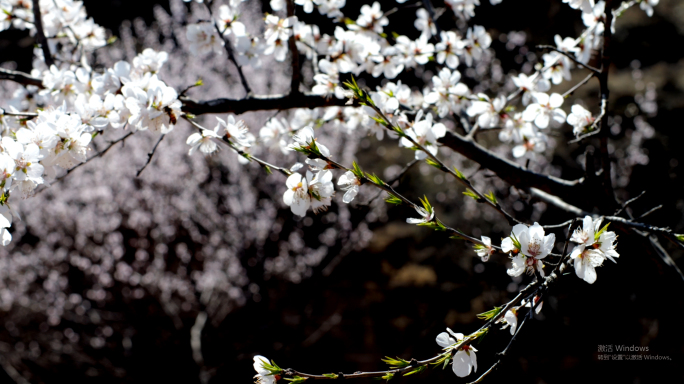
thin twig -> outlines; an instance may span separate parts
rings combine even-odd
[[[447,166],[438,158],[428,150],[419,142],[409,135],[403,134],[402,137],[408,140],[417,148],[425,153],[429,159],[433,161],[438,166],[437,168],[446,173],[452,176],[459,182],[465,186],[477,195],[479,203],[484,203],[491,206],[506,218],[510,225],[523,223],[503,209],[496,199],[490,199],[474,187],[470,180],[469,180],[455,170]],[[385,123],[385,128],[394,132],[398,132],[402,130],[394,126],[391,120],[385,115],[383,111],[373,104],[369,105],[376,113]],[[475,131],[475,128],[471,131],[471,132]],[[471,139],[465,139],[471,141]]]
[[[646,192],[646,190],[644,190],[637,196],[627,201],[623,204],[622,204],[621,208],[617,210],[614,214],[616,216],[620,214],[624,210],[631,204],[643,196]]]
[[[237,69],[242,85],[248,97],[253,93],[248,83],[240,65],[236,61],[233,50],[230,40],[224,37],[224,32],[226,31],[221,31],[215,19],[214,21],[212,6],[212,2],[207,1],[205,4],[208,11],[212,19],[212,21],[216,31],[224,42],[224,47],[230,61],[234,64]]]
[[[585,68],[591,71],[595,74],[600,74],[601,72],[600,70],[589,65],[583,63],[578,60],[574,57],[568,53],[557,48],[553,46],[547,45],[537,45],[536,48],[541,50],[546,49],[554,51],[568,58],[576,64]]]
[[[659,205],[646,212],[637,218],[637,220],[641,219],[662,208],[663,206],[664,205]]]
[[[47,39],[44,33],[42,21],[42,17],[39,0],[32,0],[33,7],[34,23],[36,30],[36,40],[41,46],[42,52],[43,50],[44,60],[49,69],[54,63],[54,62],[48,43]]]
[[[146,167],[150,164],[153,157],[159,145],[164,138],[165,138],[166,134],[162,134],[159,138],[156,143],[152,149],[148,154],[148,157],[146,163],[140,168],[136,174],[136,177],[139,177]]]
[[[292,173],[289,169],[276,166],[258,158],[247,153],[240,149],[225,136],[221,138],[222,143],[227,144],[233,151],[251,161],[255,161],[256,162],[270,173],[270,169],[274,169],[287,176],[291,175]],[[184,114],[183,118],[196,128],[200,130],[207,129],[200,125],[192,119],[185,115]]]
[[[566,98],[571,95],[578,89],[585,84],[592,78],[596,76],[596,74],[594,73],[590,73],[589,75],[570,89],[563,94],[561,97]]]
[[[407,163],[405,167],[393,178],[387,182],[389,185],[394,187],[395,182],[399,181],[413,166],[419,162],[420,161],[414,158],[411,162]],[[379,193],[370,200],[369,201],[366,205],[369,205],[381,195],[383,191],[379,191]]]

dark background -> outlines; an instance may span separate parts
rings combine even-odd
[[[250,263],[254,250],[246,248],[240,256],[250,280],[260,287],[259,296],[232,310],[220,324],[205,327],[202,336],[204,361],[211,383],[245,383],[253,379],[252,358],[257,353],[274,360],[281,366],[311,373],[369,371],[384,369],[383,356],[424,359],[438,352],[434,337],[447,326],[458,332],[471,333],[483,323],[474,316],[512,298],[518,286],[505,274],[505,260],[494,260],[482,267],[470,247],[423,228],[405,225],[404,218],[413,214],[404,208],[391,208],[388,223],[372,222],[373,238],[365,250],[338,257],[344,243],[338,242],[308,278],[298,283],[263,273],[263,261]],[[523,383],[637,383],[680,382],[684,377],[680,366],[684,353],[684,332],[682,324],[684,282],[663,264],[644,239],[630,232],[618,232],[618,264],[607,263],[598,270],[598,280],[592,286],[576,278],[573,271],[552,288],[540,316],[526,325],[502,365],[485,382],[512,380]],[[683,182],[680,174],[684,163],[681,140],[684,75],[680,65],[684,56],[683,6],[675,1],[661,1],[653,18],[647,18],[638,8],[624,16],[625,28],[618,27],[611,77],[611,111],[617,117],[634,104],[633,59],[638,59],[643,76],[657,85],[658,114],[644,114],[657,133],[642,144],[648,150],[649,164],[634,166],[628,184],[617,191],[622,200],[647,190],[647,195],[632,206],[637,216],[659,203],[664,206],[644,221],[684,232],[682,213]],[[194,316],[186,316],[179,328],[151,296],[138,300],[115,302],[107,307],[118,319],[111,322],[115,335],[104,349],[89,349],[87,345],[74,355],[62,354],[59,359],[24,359],[18,370],[30,372],[33,383],[199,382],[201,369],[193,360],[189,342]],[[513,53],[507,52],[496,36],[511,31],[526,31],[529,46],[552,43],[553,35],[575,36],[582,26],[577,13],[563,4],[543,1],[516,2],[508,0],[493,8],[484,0],[471,24],[483,24],[495,39],[493,46],[504,69],[519,68]],[[152,7],[162,1],[84,1],[89,13],[99,24],[116,33],[122,20],[141,17],[148,23],[153,23]],[[22,31],[6,31],[0,34],[0,61],[14,60],[19,70],[30,71],[32,38]],[[648,346],[652,355],[668,356],[672,361],[599,361],[600,345]],[[509,341],[508,331],[492,331],[478,347],[478,374],[488,369]],[[19,340],[29,341],[39,333],[40,316],[27,312],[24,323],[16,323],[22,308],[11,309],[18,331],[0,330],[0,338],[12,347]],[[574,159],[585,150],[576,145],[559,147],[551,163],[564,167],[562,176],[571,179],[582,176],[582,168]],[[450,370],[432,369],[420,375],[392,380],[400,382],[462,382]],[[496,242],[510,230],[479,219],[473,223]],[[420,190],[425,180],[416,172],[411,172],[403,179],[400,191]],[[551,225],[571,217],[550,207],[541,216],[540,222]],[[628,145],[631,120],[623,119],[622,130],[610,138],[618,145]],[[445,218],[454,217],[462,201],[461,197],[439,204]],[[133,348],[124,350],[117,333],[133,328]],[[577,94],[590,105],[596,101],[596,83]],[[364,220],[367,209],[361,206],[351,210],[353,224]],[[297,13],[306,21],[320,23],[322,31],[330,27],[324,18]],[[679,249],[661,239],[680,267],[684,267]],[[517,216],[531,215],[533,202],[527,200]],[[278,253],[275,243],[265,246],[267,255]],[[193,249],[193,238],[180,236],[176,242],[185,242]],[[127,241],[141,237],[130,227]],[[88,327],[64,320],[61,326]],[[70,285],[76,287],[81,277],[74,274]],[[350,15],[361,5],[349,3]],[[290,220],[291,225],[302,229],[301,221]],[[383,161],[367,154],[366,162]],[[556,239],[564,239],[563,231],[556,231]],[[10,382],[9,376],[0,376],[0,382]],[[404,81],[420,84],[415,76]],[[405,21],[412,23],[411,12],[407,12]],[[289,220],[287,209],[280,214]],[[27,235],[22,241],[32,243]]]

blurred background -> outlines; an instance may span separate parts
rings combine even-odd
[[[13,221],[13,242],[0,251],[0,382],[65,383],[171,382],[176,383],[244,383],[253,381],[253,355],[262,354],[282,366],[309,373],[385,370],[383,356],[424,359],[440,352],[434,338],[447,327],[468,334],[483,325],[476,315],[511,299],[532,277],[509,278],[506,258],[499,254],[483,264],[469,245],[404,221],[416,213],[405,207],[388,207],[374,189],[364,188],[352,205],[343,205],[338,195],[329,212],[298,219],[282,202],[285,177],[265,174],[256,164],[241,165],[234,153],[226,149],[211,157],[188,156],[185,141],[193,128],[182,122],[161,144],[150,166],[136,178],[157,138],[145,131],[30,198],[13,202],[22,219]],[[570,273],[551,289],[540,315],[526,325],[499,368],[485,382],[512,380],[523,383],[645,383],[682,381],[684,282],[655,253],[646,239],[634,233],[617,231],[620,260],[597,269],[598,281],[591,286]],[[617,194],[624,201],[647,191],[631,208],[636,217],[662,203],[663,207],[643,220],[684,233],[681,135],[684,106],[684,2],[661,0],[651,19],[635,6],[618,19],[610,86],[610,145]],[[171,52],[161,78],[179,90],[203,77],[205,86],[190,91],[191,98],[243,97],[235,72],[224,56],[194,57],[188,54],[184,25],[209,16],[201,5],[174,0],[84,0],[89,15],[119,38],[113,46],[96,51],[89,64],[98,69],[132,58],[146,47]],[[507,74],[530,73],[541,56],[536,44],[553,44],[554,35],[577,36],[582,29],[580,14],[561,2],[507,1],[493,7],[485,0],[468,25],[484,25],[493,38],[492,51],[478,68],[460,68],[468,85],[476,92],[509,92],[513,86]],[[424,164],[416,164],[403,176],[398,190],[413,199],[427,194],[443,221],[470,234],[490,236],[495,244],[511,230],[496,212],[462,195],[463,187]],[[398,147],[395,139],[380,139],[330,123],[320,129],[320,141],[330,147],[336,159],[347,165],[355,158],[364,170],[392,179],[413,157],[413,152]],[[442,148],[440,156],[472,179],[481,190],[493,189],[503,205],[520,219],[555,225],[572,217],[529,196],[521,185],[512,187],[455,153]],[[585,145],[566,144],[573,136],[567,125],[553,133],[551,150],[530,162],[531,169],[569,179],[583,176]],[[0,66],[30,72],[34,39],[25,31],[10,30],[0,33]],[[260,95],[288,92],[289,66],[267,61],[262,69],[246,69],[251,85]],[[614,346],[648,346],[650,355],[669,356],[669,361],[599,361],[600,347]],[[478,374],[494,363],[510,338],[508,330],[491,332],[478,347]],[[403,7],[390,17],[389,30],[400,31],[415,39],[420,33],[412,28],[416,7]],[[436,72],[434,62],[403,74],[399,79],[420,91]],[[393,379],[398,382],[462,382],[450,371],[437,368],[411,377]],[[596,115],[598,83],[591,81],[565,103],[580,101]],[[241,115],[254,134],[278,111],[267,111]],[[319,26],[322,33],[333,33],[334,23],[315,12],[308,15],[297,9],[300,19]],[[511,159],[510,147],[499,143],[495,133],[482,133],[478,142]],[[255,20],[271,8],[267,3],[244,3],[244,19]],[[263,152],[260,156],[287,168],[302,157]],[[682,269],[682,250],[662,238],[660,242]],[[463,27],[448,8],[439,19],[444,28]],[[587,74],[577,68],[571,80],[552,89],[563,93]],[[18,86],[0,82],[0,102],[4,103]],[[124,133],[112,130],[93,146],[100,149]],[[355,20],[362,2],[348,2],[345,14]],[[305,86],[311,86],[312,63],[304,63]],[[372,88],[382,83],[366,75],[362,83]],[[203,116],[205,126],[214,127],[214,116]],[[281,110],[276,117],[291,119],[294,114]],[[383,11],[395,7],[395,2],[382,2]],[[565,240],[565,230],[557,230],[556,239]],[[592,196],[564,198],[591,201]],[[259,22],[247,25],[255,33]]]

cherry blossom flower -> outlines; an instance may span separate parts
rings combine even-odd
[[[214,27],[211,23],[201,23],[199,24],[192,24],[187,27],[186,36],[190,43],[189,50],[194,55],[203,55],[213,51],[219,55],[223,54],[224,41],[215,34]]]
[[[479,100],[472,101],[470,106],[467,110],[467,114],[472,117],[477,117],[477,123],[482,128],[488,128],[497,127],[501,120],[501,115],[507,103],[505,95],[497,96],[492,102],[486,94],[478,94]]]
[[[421,217],[422,218],[408,218],[407,217],[406,222],[410,224],[418,224],[430,222],[434,217],[434,211],[429,212],[425,209],[421,207],[415,207],[415,209]]]
[[[330,152],[327,147],[322,144],[317,142],[314,136],[314,131],[310,126],[306,126],[306,127],[299,129],[293,137],[294,142],[288,146],[291,150],[312,150],[312,146],[314,142],[321,155],[325,157],[330,157]]]
[[[437,29],[435,24],[426,9],[421,8],[416,11],[416,18],[414,24],[417,30],[421,31],[421,35],[425,35],[427,39],[437,34]]]
[[[431,114],[427,113],[425,119],[421,120],[423,115],[421,109],[416,116],[416,119],[411,127],[405,131],[406,135],[410,137],[433,155],[437,154],[438,150],[437,143],[437,139],[443,137],[446,133],[446,127],[441,123],[433,124],[433,119]],[[414,144],[404,136],[400,141],[400,145],[409,148],[414,147]],[[425,159],[429,156],[421,150],[415,150],[415,158],[419,160]]]
[[[25,197],[39,184],[43,184],[43,177],[44,166],[38,162],[42,159],[38,146],[34,144],[29,144],[25,146],[6,136],[2,138],[2,147],[7,155],[15,162],[15,168],[14,177],[15,181],[14,185],[19,188]]]
[[[508,310],[504,316],[504,319],[506,322],[510,327],[510,335],[514,335],[518,325],[517,313],[517,309],[515,308],[510,308],[512,309]]]
[[[554,246],[555,240],[555,234],[545,235],[544,229],[536,222],[530,227],[520,230],[518,239],[520,244],[520,253],[512,259],[512,268],[508,269],[507,273],[511,276],[518,276],[526,271],[531,274],[535,269],[544,277],[542,260],[550,253]]]
[[[605,258],[601,252],[592,248],[588,248],[583,244],[574,248],[570,256],[573,260],[574,265],[577,276],[582,279],[591,284],[595,282],[597,276],[595,268],[601,266]]]
[[[573,234],[570,240],[581,244],[574,248],[570,256],[573,260],[577,276],[591,284],[594,283],[597,277],[595,268],[601,266],[606,257],[615,263],[619,255],[615,250],[615,241],[617,237],[614,232],[607,231],[607,225],[601,229],[601,219],[594,220],[589,216],[584,216],[582,229],[578,228]]]
[[[248,129],[243,120],[236,120],[234,115],[228,115],[228,117],[225,121],[217,117],[218,123],[217,127],[213,130],[216,132],[221,132],[219,128],[223,128],[225,131],[225,135],[227,139],[232,141],[243,147],[250,147],[251,144],[247,137]]]
[[[483,26],[477,25],[467,31],[466,38],[464,41],[464,59],[468,67],[472,66],[474,60],[480,60],[483,54],[484,50],[490,46],[492,41],[491,36],[488,34]]]
[[[284,192],[283,199],[286,205],[290,206],[292,213],[299,216],[305,216],[307,211],[311,205],[311,198],[308,192],[308,186],[307,179],[302,177],[302,175],[298,173],[293,173],[286,181],[287,190]]]
[[[653,16],[653,7],[654,7],[659,4],[659,0],[641,0],[639,3],[641,9],[645,11],[648,16],[651,17]]]
[[[223,34],[225,36],[232,34],[234,37],[238,37],[245,36],[246,32],[245,26],[241,21],[237,21],[239,14],[237,11],[237,8],[226,5],[221,5],[219,8],[217,23],[219,29]]]
[[[221,137],[217,133],[219,127],[218,126],[213,130],[203,129],[199,132],[194,133],[187,138],[186,144],[190,145],[191,147],[188,153],[190,155],[199,148],[201,152],[207,155],[214,153],[217,149],[217,143],[212,139],[217,139]]]
[[[511,254],[518,254],[520,251],[520,236],[523,232],[527,230],[527,226],[523,224],[517,224],[512,228],[511,235],[503,239],[501,244],[501,248],[502,252]]]
[[[436,44],[435,48],[437,52],[436,60],[440,64],[446,63],[447,66],[452,69],[456,69],[459,64],[459,55],[463,54],[464,43],[456,33],[451,31],[441,32],[441,41]]]
[[[545,92],[550,89],[550,85],[549,81],[541,77],[528,76],[523,73],[521,73],[517,76],[512,77],[512,81],[514,82],[515,86],[522,90],[523,93],[522,100],[523,105],[528,105],[533,99],[533,94],[536,92]]]
[[[256,384],[275,384],[279,377],[278,375],[275,375],[269,370],[264,367],[264,363],[266,364],[270,364],[266,357],[259,355],[254,356],[254,362],[253,367],[257,373],[254,377]]]
[[[481,236],[482,244],[476,244],[474,247],[477,255],[482,258],[483,263],[484,262],[488,261],[489,257],[494,253],[494,249],[491,244],[491,239],[486,236]]]
[[[594,123],[595,119],[591,113],[580,105],[576,104],[571,107],[571,114],[568,115],[567,120],[568,124],[573,125],[573,133],[577,136],[584,133],[588,132],[589,127]]]
[[[352,171],[348,171],[338,178],[338,185],[341,189],[346,191],[343,197],[343,203],[349,203],[355,198],[358,193],[361,183]]]
[[[314,8],[314,4],[312,0],[295,0],[295,4],[301,5],[306,13],[312,13]]]
[[[522,137],[522,143],[516,146],[512,149],[512,153],[515,158],[520,158],[524,156],[528,153],[539,152],[545,151],[546,147],[547,136],[541,132],[536,130],[529,124],[522,127],[518,130],[518,134]]]
[[[535,123],[536,126],[542,129],[547,128],[550,123],[554,125],[559,125],[566,120],[566,113],[560,108],[564,102],[563,98],[560,94],[556,93],[550,95],[540,92],[534,94],[535,102],[527,106],[522,116],[524,120]]]
[[[452,368],[455,374],[459,377],[467,377],[472,371],[477,372],[477,359],[475,353],[477,349],[470,345],[466,344],[460,346],[458,351],[453,357]],[[460,333],[454,333],[451,329],[447,328],[447,332],[442,332],[437,336],[436,341],[439,346],[446,348],[464,340],[464,335]]]
[[[349,28],[353,30],[356,29],[363,29],[379,33],[383,33],[383,27],[389,25],[389,20],[384,16],[379,3],[376,1],[370,6],[366,4],[362,5],[358,19],[356,21],[356,25],[350,25]]]
[[[332,197],[334,194],[334,186],[332,182],[333,173],[329,170],[321,170],[314,175],[309,171],[307,171],[307,177],[309,193],[311,197],[311,207],[314,213],[317,214],[322,211],[326,211],[328,206],[330,206],[332,202]]]

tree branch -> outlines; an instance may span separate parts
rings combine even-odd
[[[305,108],[312,109],[320,107],[337,106],[344,106],[347,100],[343,99],[338,99],[334,97],[328,98],[318,95],[305,93],[295,94],[259,95],[251,96],[241,99],[225,99],[225,98],[201,101],[194,100],[189,98],[181,97],[180,99],[183,103],[182,110],[187,113],[198,115],[210,113],[232,113],[238,115],[249,111],[270,110],[281,110],[299,108]]]
[[[524,168],[520,165],[506,159],[502,158],[471,140],[467,139],[460,135],[448,131],[445,136],[439,139],[438,142],[471,160],[496,173],[498,177],[512,185],[522,186],[522,188],[527,189],[534,187],[555,195],[570,196],[576,193],[583,187],[584,178],[572,181],[566,180],[533,172]]]
[[[42,79],[36,78],[26,73],[0,68],[0,80],[8,80],[16,82],[20,84],[27,85],[33,85],[43,89]]]
[[[288,43],[290,52],[292,56],[291,67],[292,65],[292,76],[291,81],[290,94],[296,94],[300,93],[299,88],[301,81],[301,76],[299,54],[296,44],[294,30],[292,34],[289,38]],[[295,15],[295,6],[293,0],[287,0],[287,16],[290,17]]]
[[[51,54],[46,36],[45,36],[42,23],[42,17],[40,7],[40,0],[32,0],[33,7],[34,23],[37,32],[36,35],[36,40],[41,46],[43,53],[45,62],[48,68],[54,64],[54,61]]]

